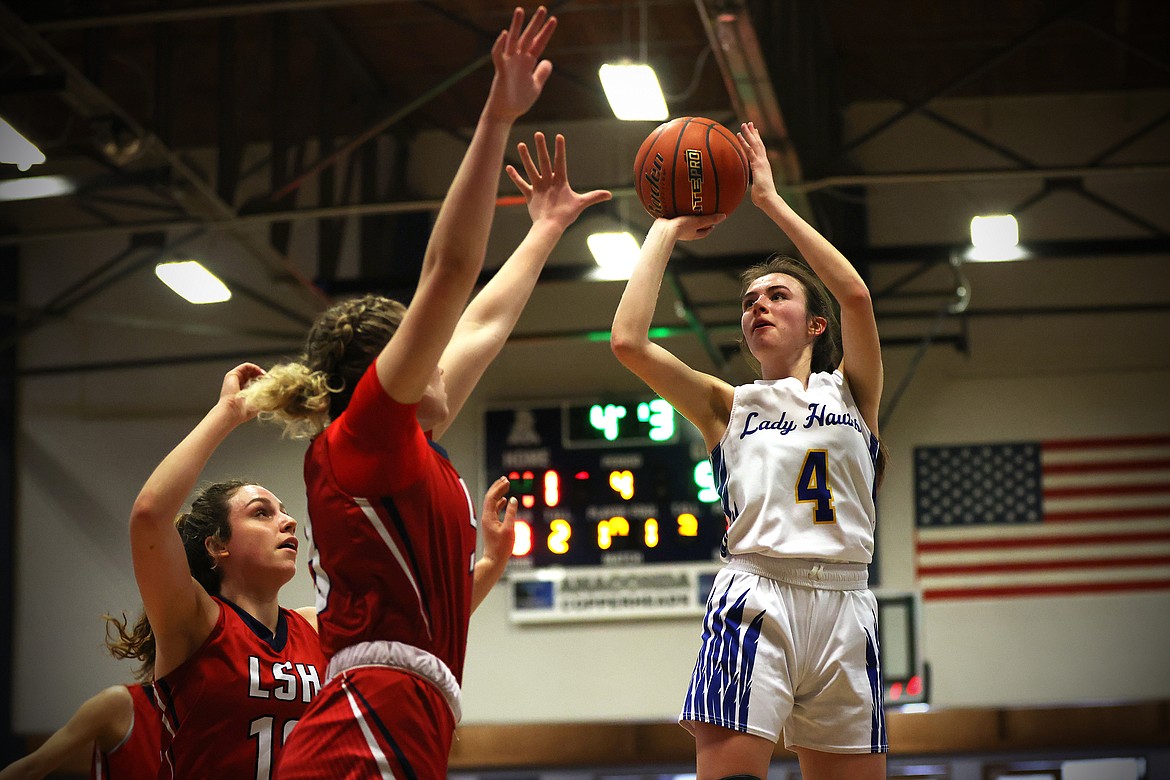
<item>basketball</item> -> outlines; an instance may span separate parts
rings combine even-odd
[[[654,217],[672,218],[678,216],[721,213],[730,215],[741,202],[747,190],[749,175],[749,164],[736,136],[717,122],[703,117],[679,117],[656,127],[642,143],[635,158],[634,173],[636,193],[645,209]]]

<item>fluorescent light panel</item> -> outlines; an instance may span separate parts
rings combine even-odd
[[[21,172],[28,170],[32,165],[44,163],[47,158],[37,147],[14,128],[0,116],[0,163],[8,163],[15,164]]]
[[[0,181],[0,202],[5,202],[55,197],[71,194],[76,191],[76,185],[72,179],[68,177],[48,175],[46,176],[34,176]]]
[[[971,248],[966,254],[966,259],[974,261],[1004,261],[1020,259],[1028,255],[1018,247],[1019,231],[1017,220],[1011,215],[988,215],[973,217],[970,224]]]
[[[970,227],[971,243],[975,248],[1002,248],[1018,245],[1019,237],[1018,224],[1014,216],[1010,215],[997,215],[977,216],[971,219]]]
[[[589,235],[587,239],[587,245],[596,262],[599,267],[595,273],[593,278],[612,280],[628,279],[639,257],[640,249],[637,241],[632,234],[627,232],[600,232]]]
[[[661,121],[668,118],[668,110],[658,79],[652,67],[642,63],[616,63],[602,65],[598,72],[607,98],[616,117],[622,120],[648,120]]]
[[[231,299],[231,292],[223,282],[198,262],[193,260],[159,263],[155,268],[155,275],[176,293],[193,304],[202,304],[223,302]]]

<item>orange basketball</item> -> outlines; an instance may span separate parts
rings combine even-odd
[[[677,216],[720,213],[729,214],[740,204],[747,190],[749,173],[749,164],[734,134],[716,121],[700,117],[681,117],[669,121],[654,129],[642,143],[635,158],[634,172],[636,192],[642,204],[652,216],[672,218]]]

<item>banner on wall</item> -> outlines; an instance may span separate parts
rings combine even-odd
[[[915,449],[914,478],[916,572],[924,601],[1170,590],[1170,434],[1144,436],[920,447]]]
[[[673,617],[702,615],[715,575],[723,567],[720,562],[698,564],[648,565],[633,567],[614,566],[509,572],[510,614],[513,622],[521,623]]]

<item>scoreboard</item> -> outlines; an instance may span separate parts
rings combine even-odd
[[[575,567],[716,561],[726,524],[704,444],[697,430],[660,397],[519,405],[485,412],[486,485],[502,474],[511,480],[510,494],[520,501],[513,568]]]

